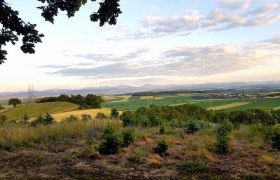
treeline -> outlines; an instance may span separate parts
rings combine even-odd
[[[247,124],[260,123],[264,125],[272,125],[276,124],[280,122],[280,110],[265,111],[258,109],[250,110],[234,111],[230,112],[224,111],[217,111],[207,110],[201,107],[194,105],[188,104],[177,106],[159,106],[151,105],[150,108],[140,108],[135,111],[126,111],[120,116],[124,126],[136,126],[138,127],[159,126],[163,123],[173,123],[178,124],[189,119],[192,119],[200,121],[205,121],[219,123],[229,120],[233,125],[237,127],[241,124]]]
[[[202,91],[160,91],[158,92],[141,92],[133,93],[130,95],[135,96],[153,96],[168,95],[186,94],[201,93],[205,93]]]
[[[101,103],[105,102],[104,101],[104,99],[100,96],[95,95],[93,94],[89,94],[85,96],[79,95],[81,94],[74,95],[70,95],[62,94],[62,95],[55,97],[45,97],[37,100],[36,103],[54,102],[68,102],[76,104],[80,106],[80,108],[101,108]]]

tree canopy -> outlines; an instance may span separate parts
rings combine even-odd
[[[15,106],[22,104],[22,101],[20,99],[16,98],[11,98],[8,103],[10,104],[8,105],[13,105],[13,107],[17,107]]]
[[[0,64],[4,63],[4,59],[6,61],[7,51],[1,48],[10,42],[14,45],[19,40],[19,36],[22,36],[22,43],[21,50],[25,53],[35,54],[35,44],[42,42],[43,34],[36,30],[36,25],[25,21],[20,18],[19,12],[13,9],[4,0],[0,0]],[[89,0],[39,0],[43,4],[39,7],[36,7],[42,10],[41,16],[47,21],[54,23],[54,18],[58,15],[59,11],[66,11],[67,15],[69,18],[74,16],[76,12],[80,10],[81,6],[85,5]],[[119,0],[101,0],[99,3],[99,9],[95,12],[90,15],[90,20],[94,22],[99,22],[99,26],[102,26],[107,23],[110,25],[115,25],[117,21],[117,17],[122,13],[120,9]],[[91,0],[90,1],[94,2],[97,0]]]

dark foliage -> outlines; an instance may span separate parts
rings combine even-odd
[[[4,0],[0,0],[0,24],[2,25],[0,29],[0,65],[6,60],[7,51],[1,48],[10,42],[14,45],[19,40],[19,36],[22,36],[22,43],[21,50],[25,53],[35,54],[35,44],[42,42],[41,38],[45,35],[39,33],[36,29],[36,25],[26,22],[19,17],[19,12],[11,8]],[[61,0],[37,0],[45,4],[43,6],[37,7],[42,10],[41,16],[47,21],[54,23],[54,17],[58,15],[59,11],[66,11],[68,17],[74,16],[76,12],[80,10],[81,6],[85,5],[89,1],[85,0],[73,0],[69,1]],[[99,21],[99,25],[102,26],[106,23],[111,25],[115,25],[117,21],[117,17],[122,13],[120,9],[119,0],[104,0],[99,3],[99,8],[97,12],[93,12],[90,16],[90,20],[94,22]],[[95,1],[97,0],[90,0]]]
[[[135,141],[135,133],[133,129],[126,129],[128,130],[124,130],[122,133],[123,142],[122,146],[125,147],[127,147]]]
[[[9,101],[9,103],[8,101],[9,105],[13,105],[13,107],[17,107],[15,106],[22,104],[22,101],[18,98],[13,98],[9,99]]]
[[[99,152],[103,154],[114,154],[118,152],[121,147],[123,143],[123,141],[122,137],[119,133],[115,132],[115,131],[111,126],[107,126],[109,127],[106,127],[103,136],[103,141],[99,146]]]
[[[111,118],[114,118],[115,119],[119,117],[119,111],[118,113],[117,109],[113,108],[111,111]]]
[[[53,102],[68,102],[73,103],[79,105],[80,105],[81,109],[88,108],[101,108],[101,103],[105,102],[101,96],[97,96],[92,94],[89,94],[85,97],[79,94],[75,95],[68,96],[68,95],[63,94],[57,97],[45,97],[37,100],[36,103]]]
[[[198,122],[192,119],[191,119],[187,120],[187,121],[183,123],[183,128],[186,133],[190,134],[195,132],[199,130],[200,128],[200,126]]]
[[[160,155],[164,154],[167,150],[169,145],[168,144],[166,140],[161,140],[157,142],[157,146],[153,148],[154,152]]]
[[[229,121],[225,121],[219,125],[217,132],[217,151],[220,153],[227,153],[229,150],[229,135],[233,128],[233,126]]]
[[[48,113],[44,116],[41,115],[36,118],[31,124],[32,126],[36,126],[41,124],[42,125],[49,125],[54,123],[55,121],[53,117],[52,118],[51,114]]]

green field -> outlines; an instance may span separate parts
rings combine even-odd
[[[46,112],[53,113],[63,112],[75,110],[78,108],[78,105],[66,102],[50,102],[48,103],[41,103],[28,105],[24,105],[13,108],[6,111],[0,114],[6,115],[9,119],[20,119],[24,114],[28,114],[31,117],[35,117],[41,114],[48,113]]]
[[[215,109],[216,106],[225,106],[225,110],[236,110],[257,109],[255,108],[264,109],[272,109],[280,107],[280,98],[270,98],[248,99],[224,99],[218,100],[214,99],[210,100],[208,95],[170,95],[166,96],[156,96],[147,98],[139,96],[132,96],[124,101],[124,97],[119,97],[115,99],[111,100],[106,100],[102,107],[109,108],[114,108],[122,110],[129,109],[136,109],[140,107],[148,107],[152,104],[157,105],[180,105],[185,103],[194,104],[206,108],[211,108]],[[231,107],[230,104],[235,104],[235,106]],[[240,105],[236,105],[238,102]]]

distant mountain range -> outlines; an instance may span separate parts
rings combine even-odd
[[[240,82],[218,83],[207,83],[201,84],[179,85],[169,85],[165,86],[146,84],[138,87],[132,86],[128,86],[124,85],[111,87],[111,86],[94,87],[90,87],[81,89],[53,89],[41,91],[34,91],[34,95],[37,97],[50,96],[54,96],[62,94],[69,94],[67,95],[76,94],[80,94],[84,95],[90,93],[100,95],[111,95],[124,94],[138,92],[144,92],[155,91],[153,92],[162,91],[173,91],[194,90],[198,91],[215,90],[225,90],[229,89],[236,90],[263,90],[267,89],[272,90],[280,90],[280,81],[270,81],[268,82]],[[4,92],[0,93],[0,98],[7,98],[16,97],[21,98],[29,96],[27,91],[20,91],[18,92]]]

